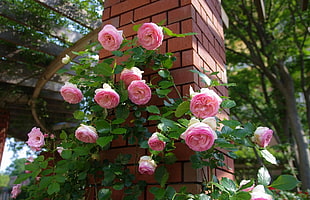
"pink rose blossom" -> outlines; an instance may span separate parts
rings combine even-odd
[[[146,104],[150,101],[151,97],[151,90],[149,86],[145,83],[145,80],[135,80],[133,81],[132,81],[128,88],[128,95],[130,100],[135,104],[140,105],[144,105]]]
[[[11,193],[11,198],[15,198],[13,199],[17,198],[17,197],[21,192],[21,184],[16,184],[18,185],[13,186]]]
[[[98,136],[95,128],[94,127],[81,124],[79,128],[75,131],[75,137],[79,140],[86,143],[96,143],[96,141],[98,138]]]
[[[155,151],[161,151],[165,148],[166,142],[163,141],[158,138],[158,134],[160,133],[156,132],[154,133],[153,133],[151,137],[148,140],[148,144],[151,149]]]
[[[182,133],[180,137],[185,140],[185,142],[189,147],[191,149],[195,151],[205,151],[209,149],[213,146],[214,142],[217,137],[216,133],[214,132],[210,126],[204,123],[200,122],[199,123],[195,123],[188,127],[184,133]]]
[[[255,187],[254,188],[251,193],[251,200],[273,200],[273,197],[265,192],[264,186],[262,185],[258,185]]]
[[[264,147],[265,148],[269,144],[271,140],[273,135],[273,131],[270,129],[266,127],[257,127],[257,129],[255,130],[253,138],[252,137],[253,142],[254,142],[260,146],[260,147]]]
[[[97,103],[102,107],[108,109],[115,108],[119,104],[120,98],[117,92],[111,88],[108,84],[103,84],[103,88],[98,89],[94,92],[96,93],[94,98]]]
[[[77,88],[77,86],[71,83],[66,82],[64,86],[62,86],[61,90],[60,88],[60,92],[65,101],[71,104],[76,104],[82,101],[83,97],[83,95],[80,89]]]
[[[34,127],[34,129],[33,127],[30,133],[28,133],[28,141],[26,142],[31,149],[35,151],[37,151],[41,150],[41,147],[45,145],[44,136],[42,132],[41,133],[40,128],[38,128]]]
[[[108,24],[103,27],[103,29],[99,32],[98,37],[98,41],[100,42],[104,49],[108,50],[109,51],[114,51],[118,49],[119,49],[120,45],[122,44],[123,38],[122,36],[123,32],[122,30],[118,30],[112,25]]]
[[[248,192],[252,191],[255,186],[254,183],[253,185],[247,188],[241,190],[247,192]],[[242,180],[240,183],[240,188],[244,185],[248,184],[251,180]]]
[[[154,160],[149,156],[141,156],[139,162],[139,166],[138,170],[140,174],[144,174],[151,175],[154,173],[157,166]]]
[[[142,75],[143,71],[142,72],[139,68],[135,67],[133,67],[129,69],[125,68],[123,70],[120,75],[120,80],[123,80],[126,86],[129,86],[132,81],[135,80],[140,80],[142,79]]]
[[[164,37],[162,27],[160,27],[153,23],[144,23],[139,29],[137,33],[138,40],[142,47],[143,47],[148,50],[154,50],[159,47],[162,43],[163,37]]]
[[[218,112],[222,100],[214,91],[207,88],[203,88],[200,93],[196,94],[195,93],[193,97],[191,100],[190,105],[190,109],[192,113],[193,113],[195,117],[203,119],[208,117],[212,117],[215,116]]]

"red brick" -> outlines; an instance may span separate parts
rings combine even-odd
[[[139,8],[135,10],[134,14],[135,20],[137,20],[154,15],[171,9],[174,8],[178,7],[178,0],[160,0],[162,1],[157,1],[155,2]]]
[[[104,8],[106,8],[119,3],[122,1],[120,0],[105,0],[104,3]]]
[[[169,176],[168,183],[180,183],[182,180],[182,163],[180,162],[175,163],[170,165],[166,165],[167,171],[169,172]]]
[[[102,25],[103,23],[103,26],[107,24],[110,24],[116,27],[119,27],[119,18],[117,15],[117,17],[106,19],[108,20],[103,21]]]
[[[138,163],[140,157],[146,154],[145,149],[142,149],[138,147],[126,147],[124,148],[117,148],[111,149],[108,151],[106,151],[102,152],[101,157],[101,159],[107,159],[110,161],[114,161],[117,156],[122,153],[123,154],[131,154],[132,156],[130,161],[129,164],[134,164]]]
[[[193,48],[193,36],[189,36],[185,37],[177,38],[172,38],[168,39],[168,52],[174,52],[182,50],[190,49]]]
[[[125,139],[124,140],[122,136],[118,136],[118,138],[113,140],[111,144],[112,149],[113,147],[117,147],[126,146],[127,145],[127,141]]]
[[[151,19],[152,22],[157,24],[160,23],[165,22],[162,24],[160,24],[164,26],[167,25],[167,13],[165,12],[166,13],[161,13],[153,16],[151,17],[152,21]]]
[[[105,8],[103,11],[102,17],[102,21],[107,20],[111,17],[110,16],[111,8]]]
[[[201,43],[198,43],[198,53],[206,63],[211,71],[214,72],[216,72],[217,68],[216,70],[216,63],[210,54],[206,49],[206,48],[203,47]]]
[[[180,68],[175,70],[171,70],[171,74],[174,78],[175,84],[178,85],[190,83],[197,80],[194,79],[196,78],[194,73],[192,73],[189,71],[194,69],[194,67],[190,66],[191,67]]]
[[[194,8],[190,5],[185,5],[187,6],[180,7],[172,10],[168,12],[168,22],[169,24],[180,21],[190,18],[192,18],[194,12],[195,12]]]
[[[222,179],[220,178],[226,177],[232,180],[234,180],[234,175],[228,172],[224,171],[220,169],[216,169],[215,172],[216,177],[220,180]]]
[[[172,23],[174,24],[170,24],[166,27],[169,29],[174,33],[175,33],[179,34],[180,32],[180,23]],[[167,39],[172,37],[170,37],[170,36],[166,36]]]
[[[124,1],[111,7],[111,16],[119,15],[119,14],[130,11],[131,10],[135,9],[139,7],[149,3],[149,0],[138,0],[140,1],[134,0],[127,0],[125,1]]]
[[[122,25],[128,24],[133,22],[133,11],[128,11],[130,12],[127,12],[121,15],[120,20],[120,26],[124,26]]]
[[[182,6],[186,5],[191,4],[191,0],[181,0],[181,6]]]
[[[192,65],[194,64],[193,59],[193,50],[186,50],[188,51],[183,51],[182,54],[182,59],[181,63],[183,67],[186,66]]]
[[[173,152],[177,158],[178,161],[189,161],[191,156],[194,154],[194,153],[195,152],[190,149],[189,148],[185,143],[180,142],[176,142],[175,144],[176,148]]]

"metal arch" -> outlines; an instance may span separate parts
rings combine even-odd
[[[41,91],[44,86],[58,70],[62,68],[65,65],[62,63],[62,59],[66,54],[69,55],[72,59],[78,56],[74,54],[73,55],[72,51],[81,51],[87,45],[97,40],[97,35],[101,28],[102,27],[99,27],[94,30],[86,35],[75,43],[72,47],[68,48],[58,55],[50,64],[42,74],[38,81],[37,82],[31,99],[28,104],[29,104],[31,108],[31,112],[35,121],[44,131],[48,133],[49,131],[40,120],[36,111],[36,101]]]

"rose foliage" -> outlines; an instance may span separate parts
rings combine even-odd
[[[181,34],[176,34],[167,28],[153,23],[147,23],[133,27],[138,34],[131,41],[125,38],[122,31],[111,25],[106,25],[98,35],[99,41],[88,46],[85,51],[73,52],[81,57],[80,62],[72,62],[71,70],[75,72],[70,81],[64,85],[60,92],[66,102],[70,104],[79,104],[80,108],[73,115],[81,125],[73,130],[69,128],[46,138],[39,128],[34,128],[30,131],[27,143],[33,150],[39,152],[37,158],[25,166],[28,173],[21,174],[15,182],[17,184],[31,177],[33,184],[27,186],[28,199],[81,199],[94,190],[97,199],[111,199],[112,194],[121,190],[124,194],[122,199],[138,199],[146,188],[147,182],[135,180],[138,173],[154,177],[160,187],[151,187],[150,192],[154,195],[154,199],[172,199],[176,200],[189,199],[227,199],[238,200],[260,199],[267,200],[273,199],[273,189],[290,190],[296,187],[298,181],[290,175],[282,175],[272,181],[264,162],[268,162],[277,165],[277,159],[266,149],[271,139],[273,131],[266,127],[255,127],[250,123],[242,124],[238,121],[216,118],[217,114],[234,106],[235,102],[227,97],[220,97],[214,90],[220,83],[214,80],[209,82],[204,72],[194,71],[187,73],[197,73],[206,84],[206,88],[196,91],[191,87],[188,96],[181,96],[175,84],[170,71],[176,59],[171,52],[161,53],[158,49],[162,43],[165,34],[171,37],[184,37],[193,33]],[[211,180],[205,177],[201,183],[202,189],[200,194],[190,194],[184,186],[178,191],[171,186],[167,184],[170,176],[167,169],[178,160],[175,155],[176,143],[184,143],[189,147],[184,150],[194,152],[190,159],[193,169],[226,167],[224,160],[224,151],[229,156],[236,159],[234,152],[241,145],[255,150],[263,161],[259,170],[257,180],[246,180],[239,184],[225,177],[219,180],[210,174]],[[118,157],[106,159],[111,145],[115,140],[120,140],[137,149],[148,149],[149,154],[136,156],[127,152],[119,152]],[[95,58],[101,48],[111,52],[114,56],[99,61]],[[143,75],[144,71],[152,72],[151,80],[144,79]],[[152,124],[157,130],[151,133],[148,128]],[[66,63],[70,62],[70,58],[65,56]],[[134,159],[134,164],[128,165]]]

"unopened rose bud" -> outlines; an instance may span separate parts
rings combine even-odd
[[[66,56],[62,58],[62,63],[64,64],[68,64],[69,63],[71,59],[69,55],[66,54]]]

